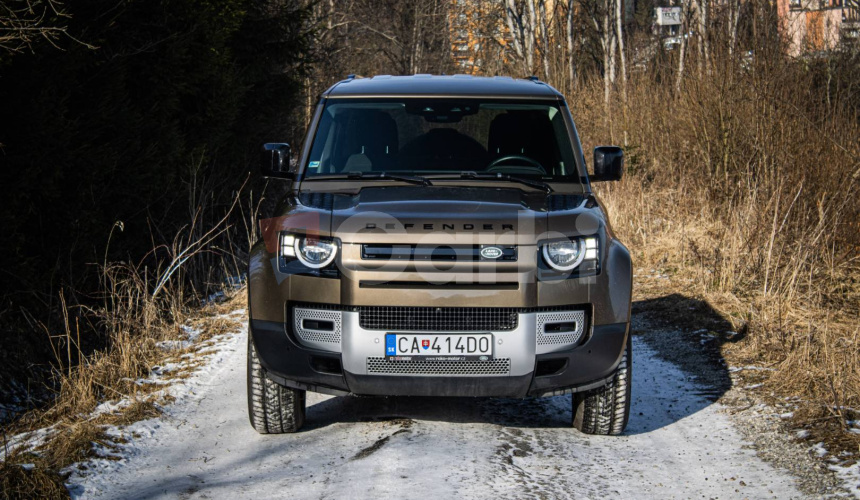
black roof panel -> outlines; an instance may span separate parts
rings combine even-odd
[[[342,81],[329,88],[323,95],[332,98],[346,97],[421,96],[484,96],[518,98],[558,98],[562,95],[549,85],[536,80],[526,79],[515,79],[508,77],[476,77],[468,75],[422,75],[402,76],[380,75],[369,78],[353,78]]]

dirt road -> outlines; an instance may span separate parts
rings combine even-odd
[[[249,426],[245,404],[245,330],[219,339],[203,370],[171,390],[178,396],[162,417],[112,431],[128,442],[112,453],[114,460],[93,460],[69,479],[74,497],[85,498],[625,498],[802,498],[792,477],[760,460],[735,428],[721,406],[708,398],[708,390],[695,384],[692,376],[657,356],[639,337],[634,340],[634,400],[630,424],[624,437],[588,437],[570,428],[570,396],[523,400],[491,399],[365,398],[337,397],[309,394],[306,429],[295,435],[260,436]]]

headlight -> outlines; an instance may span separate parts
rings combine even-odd
[[[598,240],[594,237],[585,238],[553,241],[546,243],[542,246],[542,252],[545,262],[552,268],[559,271],[568,271],[572,270],[578,266],[585,260],[598,260]]]
[[[301,263],[310,268],[319,269],[327,266],[332,263],[335,258],[337,251],[337,244],[331,239],[314,236],[309,236],[285,234],[281,238],[281,256],[288,258],[297,258]]]

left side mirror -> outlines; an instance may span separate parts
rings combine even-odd
[[[266,177],[273,177],[291,179],[295,177],[294,173],[290,171],[290,154],[291,152],[289,144],[283,143],[267,143],[263,145],[261,152],[260,165],[262,175]]]
[[[616,146],[599,146],[594,149],[594,173],[590,180],[595,181],[617,181],[621,179],[623,175],[624,165],[623,150]]]

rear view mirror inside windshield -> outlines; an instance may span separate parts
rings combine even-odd
[[[477,102],[473,101],[436,101],[431,103],[424,101],[413,104],[408,104],[405,111],[409,114],[422,116],[426,121],[434,123],[455,123],[460,121],[463,117],[476,114],[479,110],[479,106]]]

